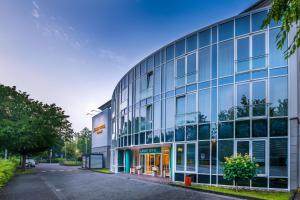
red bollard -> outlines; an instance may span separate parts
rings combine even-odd
[[[191,177],[190,176],[186,176],[185,179],[185,186],[189,186],[187,187],[191,186]]]

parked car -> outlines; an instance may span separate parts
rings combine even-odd
[[[36,166],[36,162],[32,159],[26,159],[25,165],[27,166],[25,167],[35,167]]]

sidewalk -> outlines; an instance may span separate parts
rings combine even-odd
[[[157,176],[158,177],[154,177],[149,175],[140,175],[132,174],[120,173],[115,174],[117,175],[126,177],[130,179],[134,179],[146,181],[158,183],[163,184],[168,184],[172,181],[168,178],[165,178]]]

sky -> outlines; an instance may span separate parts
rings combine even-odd
[[[257,1],[254,0],[125,0],[0,0],[0,83],[9,86],[16,86],[19,90],[27,92],[33,98],[46,103],[55,103],[64,109],[68,115],[75,131],[79,131],[85,127],[91,128],[91,115],[86,115],[92,110],[96,109],[110,99],[115,86],[124,74],[141,60],[156,50],[184,35],[216,22],[236,15]]]

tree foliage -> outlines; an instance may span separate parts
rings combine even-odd
[[[255,160],[251,158],[248,154],[243,155],[239,154],[235,155],[237,156],[225,157],[224,170],[224,178],[228,180],[235,180],[235,184],[236,188],[238,185],[238,181],[242,179],[252,179],[257,174],[257,170],[258,164],[256,164]]]
[[[299,26],[300,14],[300,0],[273,0],[272,8],[271,9],[267,17],[264,21],[262,26],[267,27],[273,20],[277,23],[282,23],[281,26],[280,31],[277,36],[276,41],[277,39],[277,46],[280,50],[281,49],[283,48],[287,38],[288,34],[293,26],[296,26],[297,30],[296,34],[290,44],[285,54],[286,59],[296,52],[297,48],[299,48],[300,46],[300,30]]]
[[[27,93],[23,92],[17,91],[15,87],[8,87],[0,84],[0,146],[7,149],[12,152],[22,155],[24,159],[26,155],[28,155],[44,151],[48,149],[55,144],[58,140],[62,138],[66,139],[71,137],[73,132],[72,128],[67,116],[62,109],[54,104],[47,104],[31,99]]]

